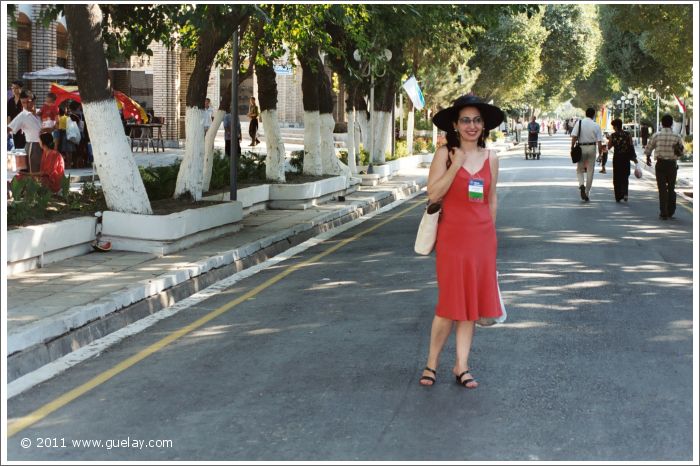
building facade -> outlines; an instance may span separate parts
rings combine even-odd
[[[135,56],[125,60],[112,60],[109,64],[109,73],[113,88],[125,93],[156,117],[162,118],[164,123],[163,138],[172,141],[185,139],[185,118],[187,89],[194,65],[194,60],[187,51],[179,48],[170,49],[159,43],[150,44],[153,56]],[[37,104],[42,105],[50,86],[51,81],[29,80],[21,78],[24,73],[58,65],[73,70],[73,65],[65,19],[61,18],[44,28],[38,21],[42,5],[20,4],[14,14],[17,22],[13,25],[8,17],[7,66],[8,84],[15,79],[24,80],[25,88],[32,90],[37,98]],[[282,127],[302,127],[304,114],[301,87],[302,71],[300,66],[277,68],[278,118]],[[218,108],[226,87],[231,85],[231,68],[212,67],[207,86],[207,95],[211,100],[213,109]],[[241,121],[247,121],[249,97],[258,95],[257,81],[254,75],[239,84],[238,110]],[[345,121],[345,106],[343,89],[341,85],[340,93],[334,93],[334,116],[337,122]]]

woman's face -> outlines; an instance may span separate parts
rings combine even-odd
[[[484,123],[478,108],[474,107],[465,107],[460,110],[458,119],[455,125],[455,127],[461,139],[467,142],[477,142],[483,131]]]

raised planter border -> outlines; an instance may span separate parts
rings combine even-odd
[[[198,243],[240,230],[241,226],[237,224],[243,217],[241,201],[230,201],[222,204],[181,211],[166,215],[146,215],[107,211],[103,213],[102,239],[110,241],[114,250],[146,252],[158,255],[166,255],[186,248]]]
[[[95,238],[95,228],[97,220],[95,216],[86,216],[62,221],[24,227],[7,231],[7,272],[9,276],[42,267],[46,265],[72,257],[85,254],[92,250],[91,244]]]

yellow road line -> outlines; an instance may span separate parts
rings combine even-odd
[[[117,375],[173,342],[193,331],[245,301],[253,297],[284,278],[303,267],[315,262],[357,239],[404,215],[411,210],[424,203],[424,201],[420,201],[371,227],[356,234],[330,247],[326,250],[314,256],[283,271],[234,300],[229,302],[186,326],[170,334],[136,354],[128,358],[85,383],[64,394],[27,415],[8,423],[7,437],[9,438],[40,421],[52,413]]]

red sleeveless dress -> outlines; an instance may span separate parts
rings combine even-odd
[[[482,317],[499,317],[502,313],[499,296],[496,271],[497,243],[496,231],[489,207],[488,198],[491,180],[490,157],[487,157],[481,169],[476,174],[470,174],[464,167],[460,168],[442,202],[442,211],[439,223],[436,245],[436,262],[438,289],[438,302],[436,308],[436,315],[453,320],[477,320]],[[469,180],[483,180],[483,202],[475,202],[469,199]]]

